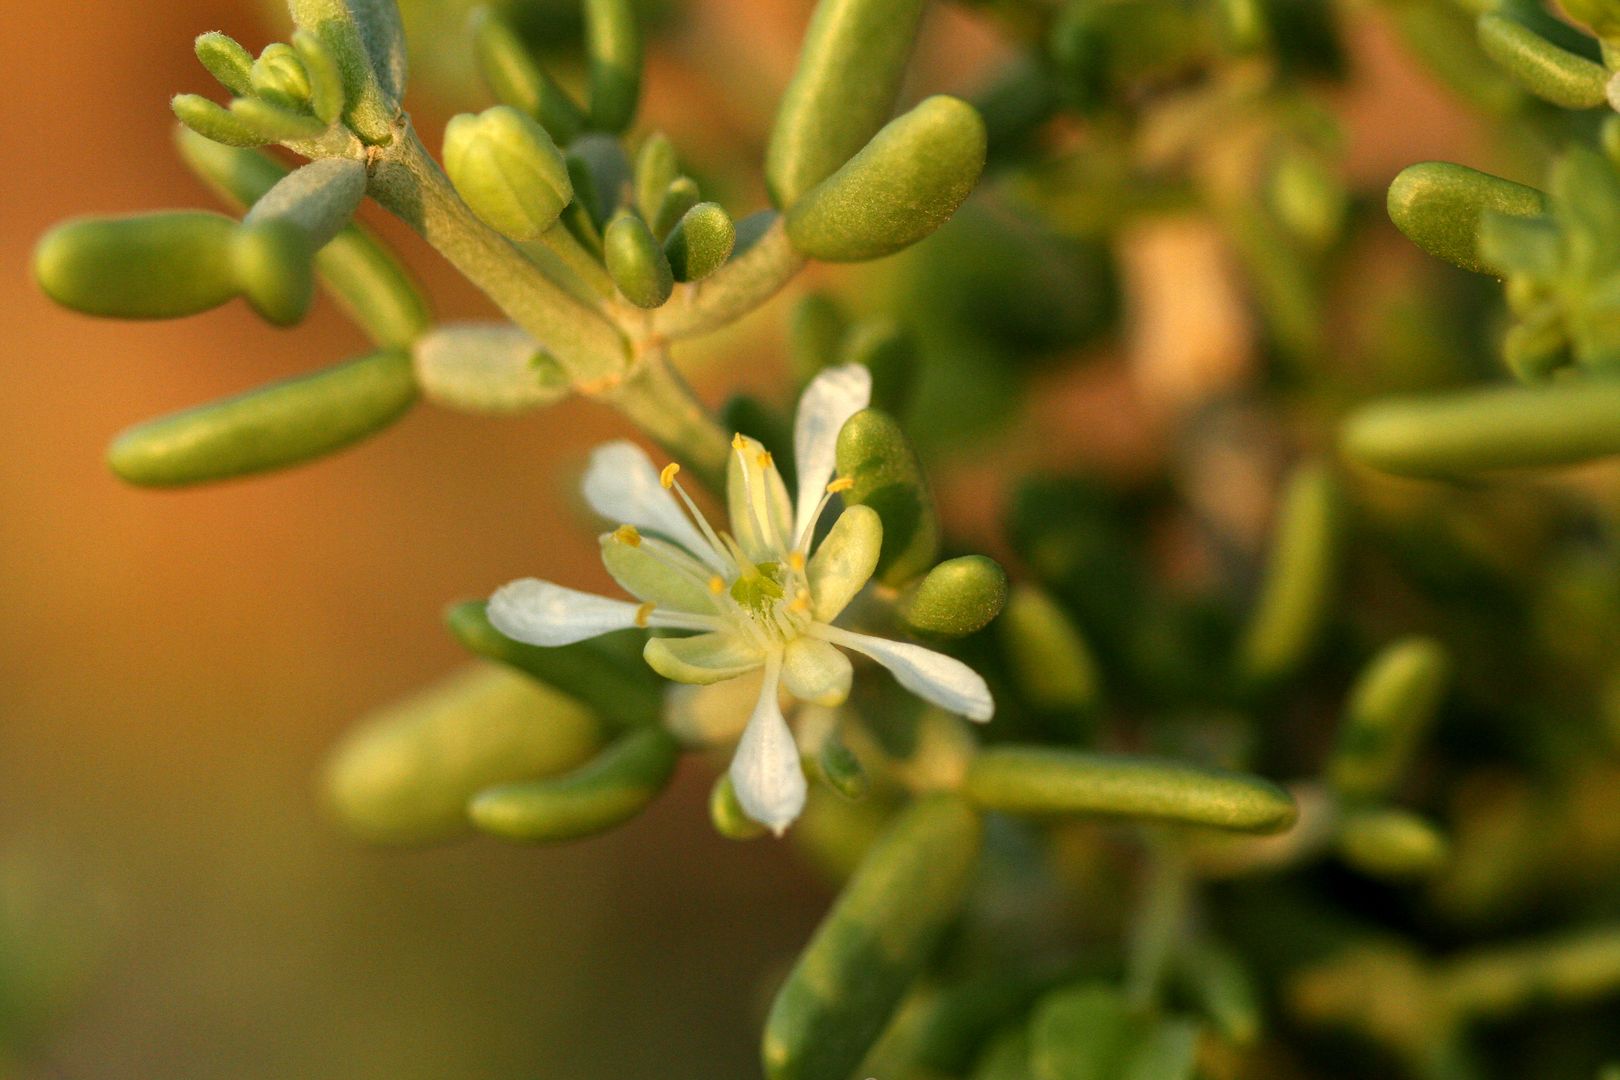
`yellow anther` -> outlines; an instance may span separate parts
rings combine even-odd
[[[663,468],[660,474],[660,483],[666,489],[670,489],[674,484],[676,476],[680,471],[681,467],[677,462],[671,462]]]
[[[708,589],[713,593],[718,595],[724,592],[726,588],[725,581],[718,574],[710,577],[707,583]]]
[[[773,455],[768,451],[764,451],[757,455],[756,461],[759,467],[764,468],[770,468],[773,464]]]
[[[648,626],[650,617],[655,608],[655,604],[651,602],[646,602],[639,606],[635,614],[635,623],[637,627],[644,628]]]
[[[733,449],[741,451],[746,449],[747,445],[747,438],[739,432],[734,434],[731,444]]]
[[[827,484],[826,491],[830,494],[835,494],[848,490],[854,486],[854,479],[847,477],[840,477]]]
[[[788,557],[788,563],[790,568],[795,572],[804,572],[806,564],[806,558],[803,552],[796,550],[791,552]]]
[[[811,606],[811,595],[809,591],[801,588],[790,605],[790,610],[796,613],[804,613],[809,611]]]
[[[612,534],[615,540],[632,547],[638,547],[641,543],[641,537],[638,530],[633,525],[625,524],[618,527]]]

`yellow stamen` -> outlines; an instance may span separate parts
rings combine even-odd
[[[854,479],[847,477],[840,477],[830,482],[826,488],[827,493],[834,494],[849,490],[854,486]]]
[[[769,451],[762,451],[756,458],[757,464],[762,468],[770,468],[773,464],[773,457]]]
[[[670,489],[674,485],[676,475],[681,471],[681,467],[677,462],[672,462],[664,467],[660,474],[660,482],[663,488]]]
[[[632,547],[639,547],[642,541],[638,530],[633,525],[625,524],[618,527],[612,534],[615,540]]]
[[[655,608],[655,604],[651,602],[646,602],[639,606],[635,614],[635,623],[637,627],[644,628],[648,626],[650,617]]]
[[[746,449],[747,443],[746,437],[739,432],[734,434],[731,444],[733,449],[741,451]]]
[[[800,551],[796,550],[789,553],[788,559],[788,563],[791,569],[795,572],[803,572],[805,568],[806,562],[805,554]]]
[[[811,596],[808,590],[801,588],[790,605],[790,610],[796,613],[804,613],[809,611],[811,606]]]
[[[727,589],[724,581],[720,576],[716,575],[710,577],[707,583],[709,590],[716,595],[722,594]]]

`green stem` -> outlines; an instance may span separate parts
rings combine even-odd
[[[728,436],[670,363],[662,342],[648,345],[625,380],[594,396],[614,406],[683,464],[694,470],[713,491],[722,492],[730,445]]]
[[[653,325],[656,333],[668,341],[712,331],[733,322],[766,302],[802,269],[807,260],[789,245],[782,221],[779,217],[753,245],[704,281],[679,287],[669,301],[655,313]]]
[[[540,236],[538,242],[560,260],[575,277],[598,299],[604,299],[615,295],[615,286],[600,259],[589,251],[560,220]]]
[[[1132,929],[1127,964],[1126,992],[1133,1005],[1146,1010],[1156,1002],[1172,952],[1182,934],[1186,918],[1191,885],[1187,858],[1176,838],[1155,833],[1149,835],[1150,854],[1145,892],[1139,908],[1140,915]]]
[[[576,384],[614,377],[625,369],[629,353],[623,334],[602,312],[580,301],[545,274],[508,241],[479,221],[459,198],[406,119],[402,118],[393,143],[372,151],[369,192],[382,205],[410,225],[518,324],[548,348]]]

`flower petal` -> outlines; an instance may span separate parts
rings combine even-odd
[[[853,505],[846,508],[810,560],[806,568],[806,575],[812,598],[812,616],[818,622],[831,622],[866,584],[874,572],[882,546],[882,526],[880,516],[867,505]]]
[[[836,442],[839,432],[849,417],[867,407],[870,401],[871,379],[869,370],[863,365],[853,363],[825,369],[814,378],[801,396],[796,415],[794,438],[794,460],[798,478],[797,514],[792,530],[795,539],[804,533],[835,470]]]
[[[723,563],[671,494],[660,482],[659,473],[645,452],[634,443],[621,440],[601,445],[593,451],[582,484],[584,497],[593,510],[607,519],[663,535],[685,548],[715,570],[723,569]]]
[[[918,646],[851,632],[834,627],[817,625],[811,631],[835,644],[863,653],[889,669],[901,686],[924,700],[941,708],[979,722],[988,721],[994,714],[994,703],[985,681],[972,668],[949,656]]]
[[[572,589],[528,577],[504,585],[492,595],[487,606],[488,619],[501,633],[514,640],[547,647],[561,646],[638,625],[639,605]]]
[[[765,447],[754,439],[739,435],[728,463],[727,480],[728,513],[733,534],[747,557],[755,563],[779,561],[785,556],[791,541],[787,534],[792,518],[792,508],[784,482]]]
[[[689,637],[655,637],[648,640],[642,653],[646,661],[658,674],[677,682],[702,685],[733,678],[758,668],[765,662],[765,656],[757,647],[739,635],[718,630]]]
[[[677,611],[714,615],[716,609],[712,594],[700,583],[656,555],[650,548],[650,541],[628,542],[618,532],[608,532],[599,537],[604,566],[620,586],[638,599]]]
[[[750,818],[766,826],[779,837],[804,808],[807,788],[796,743],[779,706],[777,691],[778,660],[769,661],[761,693],[734,755],[729,772],[740,805]]]
[[[782,676],[784,686],[795,698],[818,705],[831,706],[842,704],[849,696],[853,673],[851,662],[842,652],[827,642],[801,636],[789,642],[784,651]]]

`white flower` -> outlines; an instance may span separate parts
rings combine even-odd
[[[863,654],[889,669],[903,687],[932,704],[978,721],[989,720],[995,707],[983,678],[965,665],[933,650],[841,629],[833,622],[871,577],[878,560],[883,530],[877,513],[863,505],[848,506],[812,553],[816,525],[832,495],[851,486],[834,478],[836,438],[845,421],[870,401],[870,374],[859,364],[827,369],[808,386],[799,405],[794,436],[799,498],[792,502],[769,453],[756,441],[737,434],[728,468],[727,497],[732,532],[715,531],[677,481],[678,464],[659,469],[631,442],[613,442],[595,450],[584,480],[584,496],[596,512],[623,524],[600,538],[605,567],[637,603],[600,597],[530,577],[499,588],[488,603],[489,620],[506,636],[539,646],[561,646],[631,626],[691,631],[691,635],[652,637],[643,656],[660,675],[687,684],[711,684],[763,670],[763,683],[729,769],[739,802],[749,816],[780,834],[804,807],[806,785],[795,742],[780,705],[780,691],[820,706],[840,705],[849,695],[853,667],[839,647]]]

